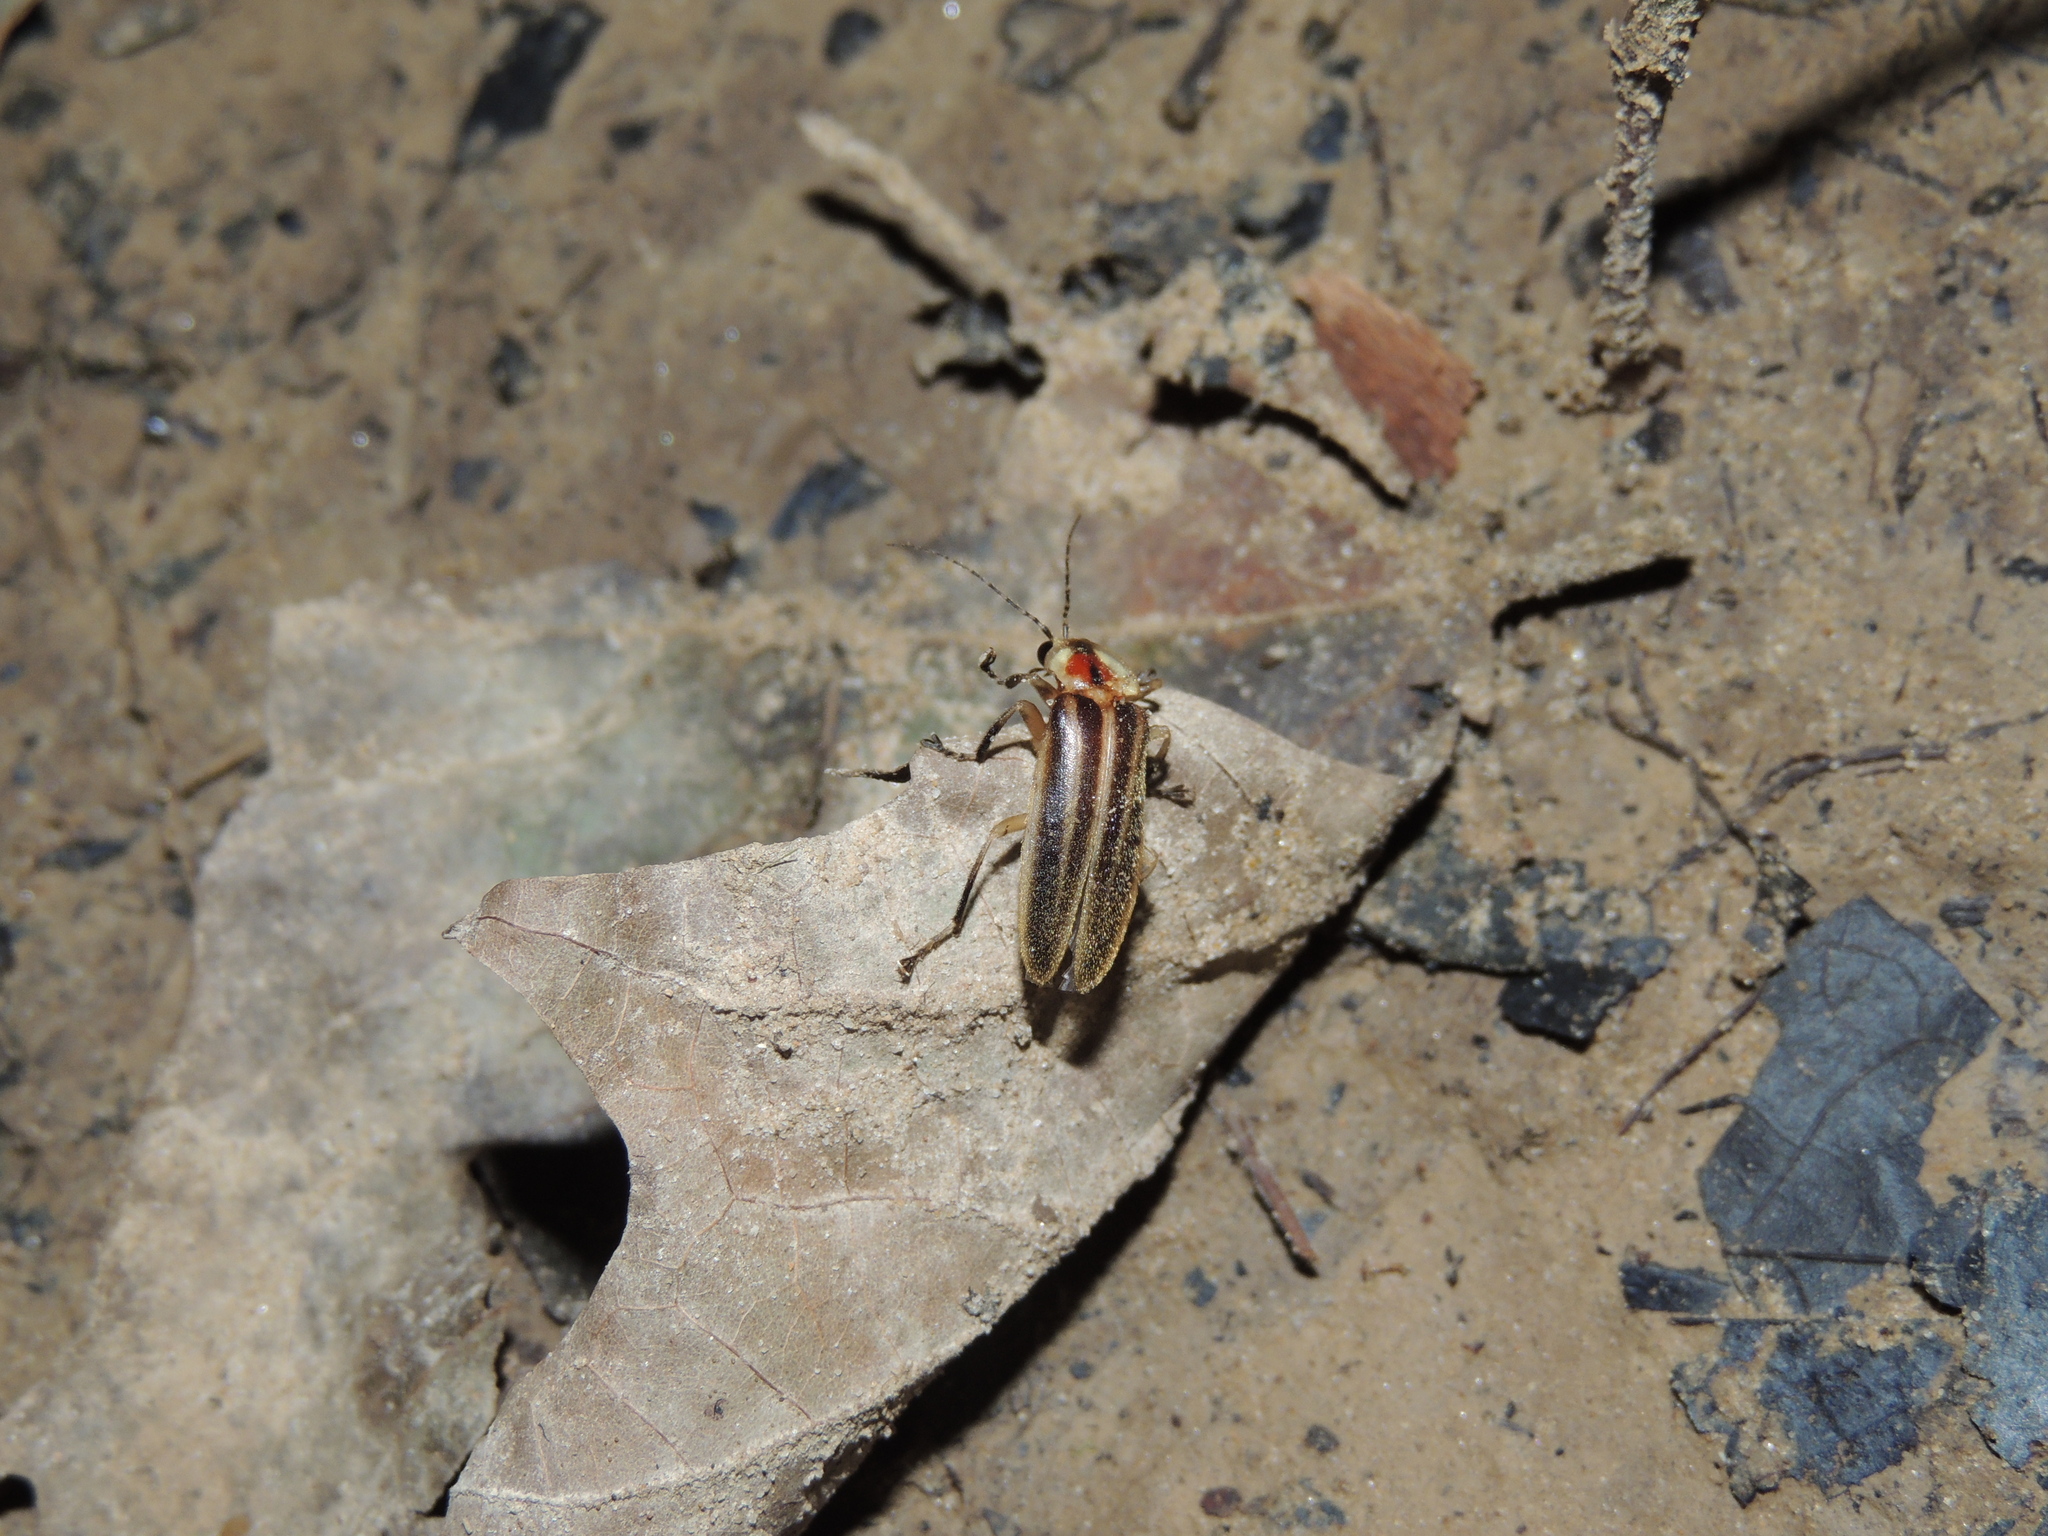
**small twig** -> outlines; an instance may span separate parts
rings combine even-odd
[[[1648,315],[1655,195],[1655,160],[1658,137],[1672,97],[1687,78],[1690,46],[1708,0],[1634,0],[1624,20],[1605,29],[1617,102],[1614,158],[1602,182],[1608,213],[1598,301],[1595,308],[1590,374],[1568,399],[1570,408],[1585,410],[1613,408],[1616,377],[1647,365],[1657,353],[1657,339]]]
[[[1215,1107],[1215,1112],[1228,1135],[1235,1141],[1241,1163],[1252,1180],[1256,1192],[1280,1231],[1294,1257],[1313,1272],[1321,1266],[1308,1234],[1302,1225],[1275,1173],[1259,1151],[1248,1121],[1238,1112]]]
[[[900,160],[863,140],[827,114],[812,112],[799,115],[799,128],[821,156],[877,190],[913,242],[943,265],[977,295],[1001,294],[1008,302],[1013,336],[1041,337],[1058,327],[1058,315],[998,250],[945,207]]]
[[[1877,763],[1945,760],[1949,750],[1947,743],[1902,743],[1864,748],[1845,753],[1806,753],[1790,758],[1768,772],[1743,807],[1743,816],[1750,816],[1781,800],[1799,785],[1824,774],[1845,768]]]
[[[1856,416],[1856,424],[1870,450],[1871,458],[1866,494],[1871,505],[1882,508],[1886,507],[1879,489],[1878,480],[1882,455],[1878,440],[1868,421],[1868,414],[1874,395],[1881,359],[1871,364]]]
[[[246,768],[268,757],[268,744],[261,740],[253,740],[233,747],[171,789],[172,795],[179,800],[189,799],[204,789],[235,772]]]
[[[2022,364],[2020,370],[2028,394],[2035,433],[2044,446],[2048,446],[2048,412],[2044,412],[2043,402],[2029,365]]]
[[[823,719],[816,754],[817,770],[812,783],[809,809],[805,824],[805,831],[815,830],[823,810],[825,781],[830,774],[830,759],[836,747],[842,710],[843,672],[836,665],[827,683],[824,701]]]
[[[1214,77],[1238,21],[1247,7],[1248,0],[1223,0],[1210,29],[1162,106],[1162,116],[1170,126],[1181,132],[1191,132],[1196,128],[1213,92]]]
[[[1987,723],[1965,731],[1961,739],[1967,742],[1973,742],[1990,738],[2008,729],[2032,725],[2048,718],[2048,706],[2017,718]]]
[[[1707,0],[1635,0],[1623,22],[1606,30],[1618,101],[1615,158],[1604,183],[1609,216],[1601,277],[1601,296],[1595,315],[1595,362],[1608,375],[1649,362],[1657,341],[1647,313],[1652,251],[1657,139],[1671,99],[1688,75],[1687,57]]]
[[[1723,1250],[1726,1256],[1783,1261],[1836,1263],[1878,1266],[1907,1263],[1908,1256],[1904,1253],[1888,1254],[1847,1253],[1831,1250],[1814,1250],[1768,1247],[1729,1246]]]
[[[1690,1048],[1672,1065],[1665,1070],[1629,1113],[1618,1129],[1617,1135],[1624,1135],[1648,1115],[1652,1101],[1667,1087],[1693,1065],[1720,1040],[1730,1033],[1759,1001],[1761,994],[1754,991],[1701,1039]]]
[[[1631,691],[1643,721],[1639,724],[1625,720],[1609,705],[1606,712],[1609,724],[1624,736],[1661,754],[1686,768],[1698,799],[1721,825],[1721,832],[1712,842],[1681,854],[1671,873],[1696,859],[1731,835],[1754,853],[1752,835],[1724,807],[1696,757],[1663,734],[1659,714],[1642,675],[1640,647],[1631,640],[1629,654],[1629,678]]]
[[[1681,1107],[1675,1112],[1681,1116],[1687,1116],[1725,1108],[1746,1106],[1747,1102],[1746,1096],[1738,1093],[1729,1093]]]

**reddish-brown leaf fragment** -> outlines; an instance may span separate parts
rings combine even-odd
[[[1407,470],[1418,480],[1444,481],[1457,472],[1456,443],[1465,430],[1465,413],[1482,392],[1481,382],[1467,363],[1446,347],[1426,325],[1343,274],[1328,269],[1311,272],[1295,282],[1293,292],[1312,312],[1317,340],[1334,363],[1348,390],[1363,408],[1381,417],[1386,437]]]

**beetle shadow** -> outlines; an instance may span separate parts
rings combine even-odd
[[[1026,982],[1028,1016],[1036,1042],[1058,1051],[1071,1066],[1084,1067],[1100,1052],[1120,1011],[1127,985],[1134,937],[1140,933],[1150,914],[1150,903],[1142,891],[1113,966],[1101,983],[1084,995],[1051,986],[1035,987]]]

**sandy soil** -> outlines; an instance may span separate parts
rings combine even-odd
[[[74,1328],[131,1125],[184,1006],[194,870],[264,760],[261,709],[270,610],[367,580],[472,592],[563,564],[610,558],[685,577],[716,564],[723,530],[691,503],[729,509],[744,582],[775,595],[858,585],[888,543],[977,527],[974,487],[1017,404],[1012,389],[912,369],[940,289],[916,258],[831,202],[794,115],[822,107],[901,158],[1050,291],[1102,253],[1104,207],[1179,196],[1251,231],[1311,179],[1332,184],[1321,238],[1280,266],[1336,265],[1428,322],[1485,380],[1450,495],[1531,546],[1596,499],[1628,496],[1689,518],[1704,552],[1683,571],[1528,612],[1501,632],[1498,686],[1443,802],[1484,858],[1583,860],[1592,884],[1648,892],[1672,961],[1579,1053],[1505,1025],[1492,978],[1401,963],[1338,934],[1267,1012],[1215,1101],[1250,1115],[1274,1167],[1323,1182],[1329,1261],[1312,1277],[1290,1262],[1212,1115],[1033,1300],[954,1367],[824,1520],[833,1530],[997,1532],[1162,1529],[2030,1531],[2041,1488],[1990,1454],[1959,1400],[1921,1415],[1918,1446],[1853,1488],[1790,1480],[1743,1508],[1668,1383],[1714,1334],[1622,1305],[1620,1259],[1719,1267],[1694,1177],[1729,1115],[1673,1111],[1745,1089],[1776,1037],[1760,1009],[1620,1136],[1621,1114],[1778,959],[1749,939],[1757,867],[1732,841],[1673,873],[1673,859],[1714,830],[1687,768],[1616,728],[1646,715],[1732,807],[1796,754],[1927,747],[1819,774],[1750,816],[1816,891],[1812,915],[1869,894],[1951,960],[1999,1016],[2001,1038],[1941,1092],[1922,1184],[2018,1165],[2039,1183],[2048,1116],[2000,1091],[2002,1051],[2048,1058],[2042,1007],[2044,614],[2048,15],[2032,4],[1714,9],[1664,140],[1665,236],[1652,308],[1669,353],[1624,412],[1568,417],[1548,393],[1585,355],[1611,100],[1598,6],[1253,0],[1190,133],[1160,112],[1215,14],[1187,0],[1104,8],[876,0],[851,34],[832,3],[609,10],[535,132],[464,116],[524,14],[490,5],[43,2],[17,16],[0,72],[0,705],[10,777],[0,835],[0,1404],[37,1382]],[[807,468],[850,450],[893,489],[813,536],[771,539],[769,525]],[[1871,1317],[1936,1316],[1902,1281],[1866,1300]],[[1952,927],[1942,904],[1975,896],[1979,920]]]

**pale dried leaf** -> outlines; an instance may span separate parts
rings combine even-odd
[[[1370,853],[1434,778],[1436,766],[1399,780],[1309,754],[1205,700],[1162,694],[1175,778],[1194,789],[1193,807],[1151,802],[1145,837],[1159,858],[1116,971],[1094,994],[1026,991],[1015,953],[1016,861],[999,864],[960,938],[935,952],[906,987],[895,970],[903,951],[943,924],[968,861],[993,820],[1024,804],[1030,761],[1009,751],[978,767],[921,752],[910,787],[882,809],[830,836],[619,874],[506,882],[455,935],[534,1002],[628,1140],[635,1188],[619,1253],[561,1348],[517,1389],[458,1485],[450,1509],[470,1533],[797,1529],[852,1468],[915,1387],[1019,1298],[1173,1143],[1203,1066],[1316,925],[1356,888]]]

